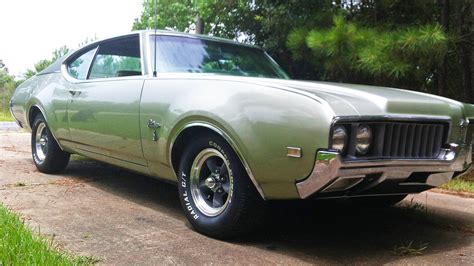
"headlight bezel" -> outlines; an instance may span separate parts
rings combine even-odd
[[[369,125],[365,124],[358,124],[357,127],[355,134],[355,150],[357,155],[367,155],[369,152],[371,148],[373,140],[373,133],[372,129]]]
[[[347,150],[348,142],[348,136],[349,136],[347,128],[343,125],[336,125],[332,128],[330,137],[331,141],[330,146],[332,150],[337,150],[342,153],[343,153]]]
[[[354,159],[359,158],[364,158],[372,156],[373,151],[375,143],[376,135],[376,128],[373,123],[362,121],[339,121],[339,123],[333,123],[330,129],[329,144],[328,149],[339,152],[343,158],[350,158]],[[335,138],[335,133],[337,133],[340,128],[344,128],[346,135],[345,134],[344,146],[341,151],[341,146],[338,146],[337,138]],[[357,136],[360,129],[362,129],[365,133],[364,137],[361,136]]]

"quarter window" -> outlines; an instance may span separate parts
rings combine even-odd
[[[94,56],[97,47],[95,47],[76,58],[76,59],[67,65],[68,73],[73,77],[80,80],[85,80],[87,77],[88,72],[89,68]]]
[[[141,68],[139,35],[136,36],[123,38],[116,40],[106,42],[99,45],[98,51],[94,59],[88,79],[106,78],[142,75]]]

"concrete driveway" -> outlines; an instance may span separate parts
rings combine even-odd
[[[249,236],[229,242],[218,241],[198,234],[191,229],[182,212],[177,195],[177,190],[173,185],[90,160],[73,160],[62,175],[47,175],[39,173],[35,168],[30,155],[29,134],[16,132],[0,132],[0,201],[24,217],[31,227],[53,238],[57,245],[74,253],[94,256],[105,264],[209,264],[213,263],[224,264],[383,264],[459,264],[474,265],[474,199],[429,192],[410,197],[395,207],[385,209],[373,208],[358,208],[350,205],[325,201],[276,203],[271,206],[271,216],[263,229]],[[427,247],[420,256],[400,256],[392,252],[395,247],[405,245],[411,241],[416,247],[426,243]]]

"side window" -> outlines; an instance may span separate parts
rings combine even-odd
[[[72,62],[68,64],[67,69],[69,74],[73,77],[80,80],[85,80],[87,77],[88,72],[91,62],[93,59],[97,47],[92,49],[81,55],[73,61]]]
[[[105,78],[142,75],[141,69],[140,50],[140,44],[138,36],[128,37],[103,43],[99,45],[99,49],[92,64],[89,79]]]

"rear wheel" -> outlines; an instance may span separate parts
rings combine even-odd
[[[56,173],[62,171],[67,165],[69,161],[70,155],[69,153],[62,151],[58,144],[52,135],[44,118],[40,113],[35,117],[32,128],[31,143],[32,154],[34,162],[37,168],[40,172],[49,173]]]
[[[190,143],[183,153],[180,163],[178,175],[180,199],[187,218],[193,227],[199,232],[209,236],[222,239],[244,234],[248,232],[262,222],[264,207],[263,201],[251,181],[236,154],[226,142],[218,136],[211,135],[209,136],[202,136]]]

